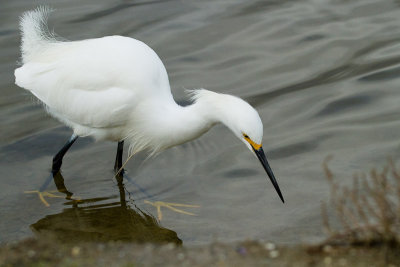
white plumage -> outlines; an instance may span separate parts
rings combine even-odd
[[[131,153],[148,150],[153,154],[160,152],[165,149],[197,138],[217,123],[223,123],[256,154],[261,147],[263,128],[259,115],[248,103],[239,98],[230,95],[220,94],[203,89],[190,91],[194,104],[184,107],[180,106],[175,102],[171,93],[167,72],[161,60],[153,50],[142,42],[128,37],[114,36],[76,41],[61,41],[48,33],[46,21],[51,9],[42,7],[35,10],[26,12],[21,17],[20,26],[22,34],[21,52],[23,65],[15,71],[16,84],[28,90],[42,102],[50,114],[73,129],[74,133],[79,136],[91,136],[99,140],[111,140],[118,141],[125,140],[130,143]]]

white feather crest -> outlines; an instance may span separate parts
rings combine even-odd
[[[47,21],[49,14],[54,10],[47,6],[40,6],[33,10],[28,11],[24,12],[20,18],[20,28],[22,37],[21,42],[22,61],[24,63],[28,62],[30,57],[43,47],[46,44],[52,42],[57,42],[57,41],[53,33],[49,32],[47,25]]]
[[[213,100],[215,96],[219,95],[220,94],[203,88],[198,88],[200,89],[185,89],[185,93],[188,95],[190,100],[194,102],[197,102],[200,98],[203,100]]]

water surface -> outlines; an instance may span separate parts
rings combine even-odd
[[[50,19],[50,28],[67,39],[75,40],[112,35],[130,36],[144,41],[156,51],[167,67],[174,97],[180,101],[185,100],[184,88],[204,88],[243,97],[256,107],[264,123],[264,148],[287,203],[282,204],[258,161],[228,129],[219,125],[197,140],[169,150],[155,158],[144,162],[146,155],[139,155],[128,163],[127,170],[131,180],[124,180],[125,201],[121,200],[120,189],[112,171],[117,145],[109,142],[94,142],[88,138],[79,139],[64,159],[62,172],[64,185],[74,195],[55,193],[62,198],[45,198],[49,206],[43,204],[36,193],[23,193],[40,189],[47,180],[47,191],[58,190],[53,180],[48,180],[52,157],[70,136],[71,131],[46,114],[28,92],[14,85],[13,71],[19,59],[18,16],[24,11],[49,1],[28,2],[17,0],[2,2],[0,12],[0,86],[2,94],[0,101],[0,201],[0,242],[9,242],[38,233],[53,232],[60,236],[67,231],[83,237],[88,231],[112,240],[112,229],[121,229],[114,219],[109,227],[103,223],[114,216],[139,230],[127,217],[146,224],[163,238],[188,244],[256,238],[291,244],[303,241],[311,242],[322,238],[320,204],[329,199],[329,189],[320,166],[326,156],[334,155],[330,165],[342,184],[348,183],[352,173],[383,165],[388,156],[399,159],[399,123],[400,23],[399,1],[358,0],[350,1],[326,0],[271,1],[50,1],[56,11]],[[191,216],[162,207],[163,219],[157,223],[157,209],[144,201],[159,201],[199,205],[199,208],[179,208],[197,215]],[[127,230],[120,238],[131,239],[133,233]],[[85,200],[77,202],[67,198]]]

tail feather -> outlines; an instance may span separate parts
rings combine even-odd
[[[47,43],[57,41],[54,37],[48,30],[47,24],[47,20],[49,15],[53,10],[47,6],[41,6],[36,9],[24,12],[20,18],[21,42],[21,46],[22,60],[25,64],[33,54],[47,44]]]

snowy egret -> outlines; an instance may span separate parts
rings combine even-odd
[[[240,98],[230,95],[213,92],[205,89],[194,90],[190,92],[192,104],[184,107],[177,104],[171,93],[167,72],[161,60],[151,48],[142,42],[132,38],[120,36],[114,36],[76,41],[61,41],[47,31],[47,18],[51,10],[46,7],[40,7],[34,10],[25,12],[21,17],[20,24],[22,35],[21,49],[23,65],[15,70],[16,85],[28,90],[42,102],[48,113],[73,129],[73,134],[67,143],[53,158],[52,172],[56,173],[60,170],[63,157],[79,136],[91,136],[98,140],[118,141],[118,147],[114,170],[122,170],[122,156],[124,141],[129,142],[131,155],[144,150],[149,151],[150,155],[154,155],[166,149],[189,141],[199,137],[217,123],[222,123],[236,135],[261,162],[280,198],[284,202],[282,194],[262,148],[263,125],[258,113],[253,107]]]

